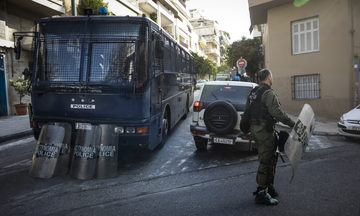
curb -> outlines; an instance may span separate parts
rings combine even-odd
[[[315,130],[312,135],[325,136],[342,136],[337,132],[333,132],[319,131]],[[285,125],[278,124],[276,125],[278,129],[288,130],[289,131],[290,129],[291,128]]]
[[[313,135],[324,136],[341,136],[339,133],[335,132],[327,132],[319,131],[315,131],[314,130]]]
[[[0,139],[0,143],[3,142],[9,141],[10,140],[17,139],[28,136],[33,135],[33,133],[32,129],[30,129],[20,132],[8,135],[1,136]]]

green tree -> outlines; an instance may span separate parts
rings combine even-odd
[[[215,76],[217,72],[217,68],[215,63],[209,59],[203,57],[196,54],[197,53],[192,52],[191,54],[193,55],[194,59],[194,68],[197,78],[202,78],[206,76],[207,74],[210,78],[211,75]]]
[[[228,47],[227,52],[227,57],[226,62],[228,66],[232,67],[236,67],[236,61],[242,57],[247,60],[247,65],[246,70],[248,75],[254,80],[254,74],[262,68],[264,63],[264,57],[262,53],[261,43],[260,39],[256,38],[252,39],[246,39],[244,36],[240,41],[236,41],[234,42]]]
[[[211,75],[212,76],[215,77],[217,72],[218,72],[217,69],[216,63],[211,60],[207,58],[205,60],[205,67],[208,72],[206,73],[209,75],[209,79]]]
[[[81,15],[85,15],[84,12],[85,9],[92,9],[94,15],[99,15],[99,11],[98,13],[99,7],[105,7],[107,10],[108,14],[112,14],[111,13],[108,8],[108,3],[104,3],[103,0],[80,0],[78,7],[78,14]]]
[[[15,91],[19,94],[19,98],[20,104],[24,104],[22,103],[22,99],[25,95],[29,95],[31,91],[31,85],[30,81],[25,79],[24,76],[25,75],[23,75],[14,80],[10,79],[9,81],[11,86],[14,87]]]
[[[226,72],[232,69],[231,68],[229,65],[225,64],[222,64],[217,68],[217,72]]]

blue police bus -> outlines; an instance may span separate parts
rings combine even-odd
[[[145,17],[86,16],[82,17],[66,17],[44,18],[37,21],[33,46],[34,54],[32,72],[32,90],[31,123],[36,139],[39,135],[42,125],[53,122],[65,122],[71,124],[74,132],[92,125],[107,124],[115,126],[115,132],[119,138],[119,145],[138,145],[151,150],[161,147],[164,143],[167,135],[180,119],[186,116],[192,103],[194,84],[193,57],[156,23]]]

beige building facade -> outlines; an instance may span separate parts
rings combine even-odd
[[[317,116],[336,119],[359,103],[359,92],[356,87],[355,64],[360,55],[360,0],[312,0],[300,7],[295,7],[292,0],[248,0],[252,25],[266,24],[262,33],[266,67],[272,70],[274,77],[273,87],[276,91],[285,110],[296,113],[300,111],[304,103],[310,104]]]
[[[11,86],[9,80],[18,78],[26,68],[29,68],[29,63],[31,60],[31,56],[30,52],[32,40],[26,37],[22,40],[22,48],[21,57],[19,60],[15,60],[13,32],[30,32],[34,30],[34,20],[43,17],[65,14],[65,8],[62,0],[2,0],[0,3],[0,116],[13,115],[16,113],[13,105],[19,103],[19,96]],[[27,96],[21,100],[24,103],[29,103],[31,97]]]

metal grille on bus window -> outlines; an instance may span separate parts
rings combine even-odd
[[[91,61],[89,82],[107,82],[114,83],[125,82],[129,82],[134,79],[135,61],[135,43],[131,42],[124,42],[120,43],[93,43],[91,47]]]
[[[292,90],[293,94],[292,95],[293,99],[313,99],[320,98],[320,76],[317,74],[313,75],[309,75],[293,76],[292,79]]]
[[[181,72],[181,51],[179,47],[177,45],[176,47],[176,67],[175,71],[177,72]]]
[[[132,36],[140,36],[141,26],[141,24],[128,23],[130,24],[125,23],[109,22],[105,23],[102,21],[100,22],[94,21],[91,26],[93,35],[99,35],[103,36],[107,35],[127,37]]]
[[[170,51],[171,53],[171,71],[176,71],[176,56],[175,45],[172,41],[171,44],[171,49],[170,47],[171,51]]]
[[[45,43],[44,41],[44,47],[47,51],[46,52],[46,59],[41,60],[43,61],[46,60],[46,71],[45,80],[55,82],[79,82],[80,65],[81,49],[81,45],[79,40],[69,40],[65,41],[57,40],[50,40]]]
[[[185,71],[186,63],[185,58],[185,54],[183,50],[181,50],[181,61],[180,72],[184,73]]]
[[[172,71],[171,68],[172,67],[171,62],[172,55],[171,50],[171,43],[170,39],[166,38],[163,40],[165,41],[164,46],[164,50],[163,67],[165,72],[170,72]]]
[[[169,46],[165,46],[164,49],[164,61],[163,65],[165,73],[166,72],[171,72],[171,56],[172,54]]]
[[[189,54],[186,54],[186,60],[187,64],[186,65],[186,73],[191,73],[190,68],[190,63],[191,65]]]

